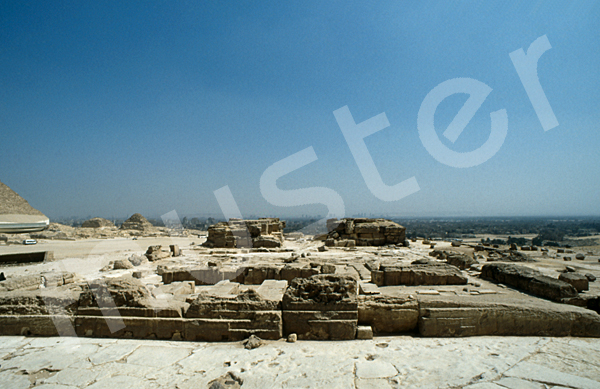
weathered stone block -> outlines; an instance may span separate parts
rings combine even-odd
[[[355,338],[358,318],[357,311],[297,311],[283,310],[283,331],[284,335],[288,335],[295,332],[300,340],[350,340]]]
[[[313,275],[309,278],[295,278],[287,289],[282,299],[283,317],[283,330],[285,335],[296,333],[299,339],[354,339],[358,320],[357,301],[357,281],[352,277],[347,276],[325,275]]]
[[[581,292],[589,289],[589,282],[588,278],[584,275],[579,273],[574,273],[568,272],[570,273],[561,273],[559,276],[559,280],[564,281],[572,285],[577,291],[577,292]]]
[[[174,257],[180,256],[181,255],[181,251],[178,245],[170,245],[169,248],[170,246],[171,255]]]
[[[126,277],[113,279],[103,279],[89,282],[88,287],[79,295],[79,307],[98,307],[102,308],[107,307],[137,307],[144,308],[147,304],[147,300],[152,297],[144,285],[137,279]]]
[[[541,297],[557,301],[566,298],[575,297],[578,293],[573,286],[566,282],[553,278],[544,275],[540,272],[524,266],[505,263],[484,264],[481,274],[482,278],[505,284]]]
[[[196,285],[213,285],[224,280],[235,280],[244,271],[242,268],[238,269],[207,267],[201,267],[203,268],[181,269],[175,269],[163,270],[162,275],[162,280],[164,284],[169,284],[178,281],[194,281]]]
[[[419,313],[419,308],[417,300],[398,297],[376,295],[361,298],[359,299],[358,310],[358,323],[361,325],[367,325],[371,326],[375,334],[383,334],[400,333],[412,331],[417,328]]]
[[[401,265],[380,265],[380,271],[384,273],[372,272],[372,280],[376,282],[378,286],[401,285],[461,285],[466,284],[468,280],[466,276],[462,275],[458,268],[447,264],[430,264],[405,266]]]
[[[478,261],[471,257],[467,255],[461,254],[449,254],[445,257],[448,264],[455,266],[462,270],[469,269],[473,265],[479,263]]]
[[[369,326],[358,326],[357,329],[356,335],[356,339],[372,339],[373,337],[373,331],[371,327]]]
[[[309,266],[302,267],[286,265],[281,269],[280,274],[280,279],[285,280],[289,282],[296,278],[308,278],[314,275],[319,273],[319,269],[309,267]]]
[[[162,246],[158,245],[154,245],[156,246],[149,246],[145,254],[149,261],[156,261],[162,259],[167,258],[171,256],[171,253],[166,251],[162,251]]]
[[[419,333],[423,336],[487,336],[491,335],[506,336],[600,336],[600,316],[593,312],[577,307],[571,307],[566,304],[555,304],[550,302],[542,304],[525,304],[521,301],[500,301],[483,305],[471,305],[466,301],[458,302],[426,301],[422,300],[420,304]]]

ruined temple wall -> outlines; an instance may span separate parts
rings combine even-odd
[[[224,248],[259,247],[275,248],[281,246],[283,242],[283,230],[285,227],[285,221],[280,221],[279,218],[262,218],[255,220],[230,219],[229,222],[220,222],[208,228],[208,238],[203,246],[210,247]]]
[[[390,244],[403,244],[405,240],[406,228],[386,219],[349,218],[338,221],[330,219],[327,226],[331,229],[327,236],[326,244],[330,246],[336,246],[335,241],[353,241],[353,243],[346,243],[345,246],[380,246]]]

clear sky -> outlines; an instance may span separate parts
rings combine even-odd
[[[261,194],[260,178],[271,165],[312,146],[316,160],[276,180],[279,190],[324,187],[339,194],[347,217],[358,213],[409,216],[483,216],[600,215],[600,112],[600,4],[595,1],[428,1],[424,2],[284,1],[0,1],[0,179],[49,217],[83,216],[124,217],[136,212],[153,217],[175,210],[179,215],[222,215],[214,191],[227,185],[243,215],[326,215],[328,202],[290,207],[275,206]],[[444,146],[458,152],[468,152],[482,146],[491,134],[490,112],[505,109],[508,120],[506,136],[499,150],[483,163],[461,169],[441,162],[424,147],[416,120],[426,96],[439,84],[455,78],[473,78],[492,89],[454,144],[442,135],[470,95],[456,92],[442,101],[435,112],[435,132]],[[384,185],[392,186],[414,176],[421,190],[396,200],[381,200],[368,188],[333,112],[347,105],[357,124],[384,112],[390,125],[363,139]],[[537,77],[559,125],[545,132],[509,54],[545,36],[551,46],[538,60]]]

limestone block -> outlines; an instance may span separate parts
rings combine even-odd
[[[283,328],[284,334],[296,333],[299,339],[355,339],[358,316],[357,305],[357,290],[356,279],[348,276],[324,275],[315,275],[309,278],[295,278],[287,289],[282,299],[283,317]]]
[[[121,260],[116,260],[113,265],[113,269],[115,270],[124,269],[133,269],[134,267],[134,265],[127,259],[119,259]]]
[[[142,263],[147,262],[147,257],[135,254],[133,254],[128,258],[129,262],[135,266],[140,266]]]
[[[447,263],[451,265],[455,266],[462,270],[469,269],[471,265],[479,263],[478,261],[471,257],[467,255],[461,254],[449,254],[446,258]]]
[[[244,269],[207,267],[180,269],[174,269],[164,270],[162,273],[162,280],[164,284],[169,284],[178,281],[194,281],[196,285],[213,285],[223,280],[235,280],[243,271]]]
[[[405,266],[401,265],[381,265],[379,270],[383,272],[383,281],[380,274],[372,272],[372,280],[376,281],[378,286],[401,285],[462,285],[466,284],[468,280],[466,276],[462,275],[459,269],[451,265],[441,264],[430,264]]]
[[[228,340],[241,340],[253,334],[266,339],[279,339],[282,335],[282,313],[279,308],[279,301],[263,299],[260,294],[251,289],[241,293],[235,299],[201,295],[192,300],[189,308],[186,313],[186,318],[194,318],[218,320],[225,321],[229,327]]]
[[[456,302],[450,303],[444,303],[439,300],[424,301],[420,301],[419,332],[422,336],[479,336],[490,335],[513,336],[596,336],[600,335],[600,317],[595,313],[585,309],[565,304],[546,303],[540,304],[525,304],[521,301],[513,301],[509,302],[500,300],[496,303],[488,303],[484,305],[474,305],[465,300],[461,301],[460,306]]]
[[[285,280],[289,282],[296,278],[308,278],[314,275],[319,273],[318,269],[307,266],[301,267],[289,265],[285,265],[280,272],[280,279]]]
[[[357,329],[356,335],[356,339],[372,339],[373,337],[373,331],[371,327],[369,326],[358,326]]]
[[[0,315],[0,335],[5,336],[51,336],[72,335],[73,321],[72,316],[66,315]]]
[[[89,336],[105,338],[124,338],[147,339],[171,339],[176,332],[184,333],[184,320],[177,318],[161,318],[127,317],[124,316],[112,317],[76,316],[75,319],[75,331],[78,336]]]
[[[276,248],[281,247],[282,241],[279,237],[271,236],[261,236],[254,238],[252,241],[252,247],[257,248]]]
[[[178,245],[170,245],[170,247],[171,255],[174,257],[180,256],[181,255],[181,251]]]
[[[162,259],[167,258],[171,256],[171,252],[162,251],[162,246],[158,245],[154,245],[156,246],[149,246],[145,254],[149,261],[156,261]]]
[[[269,279],[262,282],[261,286],[257,290],[258,294],[264,299],[268,300],[281,301],[286,288],[287,288],[288,282],[284,280]]]
[[[364,297],[359,299],[358,312],[358,323],[361,325],[367,325],[371,326],[375,334],[387,334],[408,332],[416,329],[418,323],[419,313],[419,306],[417,300],[398,297],[374,295]]]
[[[84,291],[79,295],[79,307],[146,307],[147,301],[151,296],[145,285],[138,280],[130,277],[121,277],[123,278],[105,279],[90,281]]]
[[[266,280],[270,279],[275,280],[280,280],[280,272],[283,266],[281,265],[254,265],[256,266],[246,267],[234,280],[243,284],[256,285],[260,285]]]
[[[32,275],[30,276],[22,276],[10,277],[4,281],[0,282],[0,291],[25,290],[34,290],[39,289],[40,285],[43,285],[43,281],[40,275]]]
[[[579,273],[574,273],[568,272],[570,273],[561,273],[559,276],[559,280],[564,281],[572,285],[577,291],[577,292],[581,292],[589,289],[589,282],[588,278],[584,275]]]
[[[544,275],[540,272],[524,266],[505,263],[493,263],[484,265],[481,273],[481,277],[495,282],[502,283],[547,299],[559,301],[564,298],[576,297],[577,292],[573,286],[566,282],[550,277]]]
[[[375,234],[379,233],[380,229],[380,228],[379,224],[375,223],[357,223],[356,225],[355,223],[354,231],[360,235],[361,234]]]
[[[301,311],[283,310],[283,331],[284,335],[288,335],[295,332],[300,340],[348,340],[355,339],[357,326],[358,316],[356,311]]]
[[[354,233],[354,226],[355,228],[354,221],[352,220],[347,220],[344,226],[344,230],[345,234],[350,235]]]

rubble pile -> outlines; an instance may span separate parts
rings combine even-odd
[[[98,218],[94,218],[84,221],[81,226],[83,228],[96,228],[111,227],[115,227],[114,223],[106,219],[97,217]]]
[[[146,231],[153,230],[154,227],[145,217],[138,213],[135,213],[128,219],[119,227],[123,230],[131,230]]]

